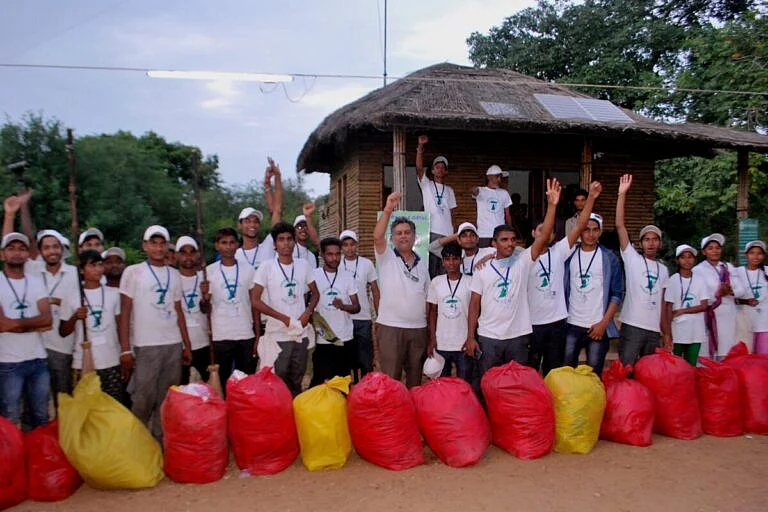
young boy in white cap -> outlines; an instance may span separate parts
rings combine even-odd
[[[160,407],[170,386],[180,384],[182,364],[191,364],[191,346],[181,303],[182,295],[181,279],[177,270],[166,265],[167,245],[170,239],[167,229],[157,224],[146,229],[143,238],[143,249],[147,256],[146,261],[127,267],[122,277],[120,287],[121,301],[119,327],[121,347],[120,362],[123,371],[127,376],[133,370],[135,389],[132,394],[132,412],[149,427],[155,437],[161,440]]]
[[[736,301],[748,311],[753,337],[753,353],[763,355],[768,354],[768,280],[763,263],[766,252],[766,244],[758,239],[746,244],[744,250],[748,264],[737,269],[738,274],[746,288],[744,297]]]
[[[102,253],[104,265],[104,275],[106,279],[106,284],[108,287],[119,288],[119,283],[126,266],[126,254],[124,250],[118,247],[111,247]]]
[[[296,231],[296,240],[294,256],[295,259],[302,259],[308,262],[310,266],[313,270],[319,267],[317,257],[308,247],[308,241],[311,241],[317,247],[319,247],[320,239],[312,221],[312,216],[315,206],[310,202],[303,205],[303,214],[296,217],[293,224]]]
[[[720,360],[725,357],[736,342],[736,309],[735,298],[744,296],[746,291],[740,280],[735,274],[735,266],[721,260],[723,246],[726,238],[720,233],[714,233],[702,239],[701,246],[705,259],[692,269],[695,277],[703,280],[706,284],[706,295],[711,298],[706,314],[708,339],[708,351],[710,356]]]
[[[666,311],[663,316],[667,332],[671,332],[671,339],[675,355],[682,357],[693,366],[697,365],[698,358],[702,345],[706,346],[707,342],[705,319],[705,314],[710,298],[707,293],[707,286],[703,279],[693,274],[692,270],[696,262],[696,249],[684,244],[677,247],[675,253],[679,271],[670,277],[668,284],[664,292],[665,307]],[[671,349],[669,339],[665,339],[665,348]]]
[[[345,230],[340,235],[343,257],[341,261],[340,269],[352,276],[357,288],[360,311],[352,315],[354,334],[351,349],[355,356],[352,362],[352,370],[355,382],[359,381],[366,374],[373,371],[373,364],[372,307],[368,292],[369,288],[373,302],[373,307],[378,311],[380,296],[376,270],[372,261],[358,254],[358,236],[353,230]]]
[[[40,332],[51,328],[50,307],[43,283],[38,277],[24,273],[24,264],[29,256],[29,239],[21,233],[9,232],[3,236],[0,242],[4,266],[0,280],[0,415],[18,425],[21,421],[21,402],[25,403],[29,411],[29,427],[43,426],[48,422],[48,405],[50,385],[46,354]],[[6,199],[6,213],[9,206]]]
[[[653,354],[663,336],[668,340],[671,334],[662,318],[663,302],[663,292],[669,278],[668,268],[656,258],[662,245],[662,232],[656,225],[649,225],[642,228],[639,235],[639,242],[642,249],[642,255],[631,245],[625,222],[625,207],[626,199],[632,183],[632,174],[625,174],[620,178],[616,210],[616,228],[619,239],[626,283],[626,291],[620,314],[621,322],[619,349],[619,358],[624,365],[633,364],[642,356]]]
[[[512,203],[510,195],[507,190],[500,188],[502,178],[508,177],[509,173],[503,170],[497,165],[491,165],[486,172],[486,186],[472,188],[471,193],[477,204],[477,227],[480,239],[479,247],[489,247],[495,227],[502,224],[512,225],[512,220],[509,208]]]
[[[458,243],[462,250],[462,258],[460,270],[463,276],[471,277],[476,269],[476,265],[486,256],[493,255],[496,250],[490,247],[480,249],[479,244],[479,237],[477,228],[471,222],[465,222],[460,224],[456,232],[448,236],[440,238],[434,241],[430,245],[430,251],[441,251],[443,247],[451,243]]]
[[[211,303],[204,298],[209,291],[208,283],[204,283],[203,274],[200,268],[202,263],[202,257],[196,240],[189,236],[182,236],[177,239],[176,245],[176,254],[181,281],[182,295],[182,308],[186,323],[192,351],[192,361],[190,366],[183,365],[182,370],[181,385],[189,384],[190,379],[191,367],[195,368],[204,383],[208,380],[208,368],[210,364],[209,327],[207,314],[211,312]]]
[[[444,183],[448,173],[448,160],[443,156],[438,156],[433,161],[431,170],[432,174],[432,180],[428,177],[424,163],[424,147],[429,141],[428,135],[419,135],[416,157],[416,167],[417,179],[422,197],[424,211],[430,213],[430,243],[453,232],[452,210],[456,208],[457,204],[453,188]],[[434,277],[440,270],[440,262],[439,251],[436,254],[430,251],[430,260],[429,265],[430,275]]]
[[[243,243],[236,253],[236,258],[240,263],[249,265],[255,270],[264,262],[275,258],[275,249],[271,238],[268,234],[260,243],[259,238],[261,225],[264,216],[262,212],[251,207],[247,207],[242,209],[238,216],[238,223]],[[265,172],[264,185],[264,191],[271,217],[272,227],[282,219],[283,200],[282,202],[283,193],[280,170],[272,159],[268,157],[268,166]],[[274,185],[271,183],[274,178]]]
[[[104,251],[103,243],[104,241],[104,234],[97,228],[93,227],[87,229],[80,234],[78,240],[78,252],[89,249],[98,251],[100,253]]]

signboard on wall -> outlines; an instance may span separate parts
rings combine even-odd
[[[746,258],[744,253],[744,249],[747,243],[759,239],[758,234],[758,219],[743,219],[739,221],[739,242],[738,246],[739,252],[739,262],[742,266],[746,264]]]
[[[416,237],[414,247],[414,251],[421,259],[424,263],[428,265],[430,237],[430,214],[423,211],[394,211],[390,219],[387,229],[388,250],[394,249],[390,237],[392,222],[396,217],[404,217],[414,222],[416,229]],[[382,213],[380,210],[377,214],[377,220],[381,217]]]

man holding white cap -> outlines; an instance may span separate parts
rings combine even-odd
[[[191,366],[182,366],[181,385],[189,384],[190,378],[190,368],[194,366],[204,383],[208,380],[208,367],[210,363],[209,334],[209,328],[207,315],[210,311],[210,303],[204,299],[204,295],[208,291],[203,279],[203,274],[200,270],[201,256],[197,242],[191,236],[182,236],[177,239],[175,247],[181,281],[182,297],[182,307],[189,336],[192,352],[192,359]]]
[[[312,269],[318,268],[318,263],[317,256],[308,247],[307,240],[311,240],[316,247],[319,247],[320,241],[319,236],[312,222],[312,217],[315,207],[314,203],[310,202],[303,205],[303,214],[296,217],[293,224],[296,231],[296,241],[294,253],[294,259],[302,259],[307,261]]]
[[[626,281],[626,292],[620,315],[621,321],[619,348],[619,358],[623,364],[635,364],[638,358],[653,354],[663,336],[665,345],[669,345],[671,333],[666,329],[667,323],[662,317],[663,305],[663,291],[667,285],[669,274],[667,267],[657,259],[658,252],[662,245],[662,232],[656,225],[649,225],[642,228],[639,235],[639,241],[642,251],[642,255],[631,245],[625,222],[625,208],[626,198],[632,183],[632,174],[625,174],[620,178],[616,208],[616,228],[619,239]]]
[[[378,311],[380,296],[376,270],[372,261],[358,255],[358,236],[353,230],[345,230],[340,234],[343,256],[340,267],[341,270],[351,275],[357,286],[360,311],[352,315],[354,337],[352,343],[352,351],[356,356],[352,363],[352,370],[356,382],[368,373],[373,371],[373,361],[372,312],[368,291],[369,286],[373,301],[374,308]]]
[[[102,256],[104,263],[106,286],[115,288],[119,288],[120,280],[126,267],[126,254],[124,250],[118,247],[111,247],[103,252]]]
[[[120,361],[125,377],[129,376],[135,361],[133,376],[135,388],[132,394],[132,412],[149,427],[155,437],[161,441],[160,407],[170,386],[180,384],[182,363],[187,365],[191,363],[191,346],[181,303],[182,295],[181,279],[178,271],[166,265],[167,245],[170,239],[167,229],[161,226],[153,225],[146,229],[143,238],[143,248],[148,260],[127,267],[122,277],[119,290],[121,295],[121,312],[119,324],[121,348]]]
[[[240,263],[249,265],[255,270],[264,262],[276,258],[274,243],[269,235],[265,236],[262,242],[259,242],[259,235],[262,221],[264,216],[262,212],[251,207],[246,207],[238,214],[238,221],[240,232],[242,236],[242,245],[236,253],[236,258]],[[264,192],[270,212],[272,227],[281,220],[283,204],[283,193],[280,170],[272,159],[268,158],[269,164],[265,172],[264,185]],[[274,190],[272,183],[274,176]]]
[[[565,292],[568,309],[564,363],[575,368],[579,361],[579,355],[582,349],[586,350],[588,364],[597,375],[601,374],[609,347],[609,338],[615,338],[619,334],[613,319],[622,301],[624,290],[622,271],[618,258],[608,249],[598,243],[603,230],[603,218],[595,213],[591,213],[586,227],[581,234],[581,242],[566,262]]]
[[[453,242],[457,242],[462,249],[462,259],[460,271],[463,276],[471,277],[476,269],[476,264],[480,264],[481,260],[488,259],[484,257],[495,254],[495,249],[490,247],[479,249],[479,237],[477,228],[471,222],[465,222],[458,226],[457,232],[434,241],[430,245],[430,251],[442,251],[443,247]]]
[[[51,328],[52,322],[47,294],[40,278],[24,273],[24,264],[29,256],[29,238],[19,232],[11,232],[4,235],[0,243],[4,264],[0,285],[0,415],[17,425],[21,423],[21,407],[22,399],[29,411],[30,427],[42,426],[48,422],[48,403],[50,391],[50,383],[45,350],[40,332]]]
[[[512,220],[509,208],[512,203],[510,195],[507,190],[500,188],[502,178],[508,177],[509,173],[503,170],[497,165],[491,165],[486,172],[486,186],[472,188],[471,193],[477,204],[477,226],[480,238],[480,247],[489,247],[495,227],[502,224],[512,225]]]
[[[104,241],[104,234],[97,228],[92,228],[87,229],[79,235],[78,242],[78,253],[88,249],[96,250],[100,253],[104,251],[103,243]]]
[[[424,211],[430,213],[430,243],[453,232],[452,212],[457,206],[454,189],[444,183],[447,175],[448,160],[443,156],[438,156],[433,160],[432,169],[432,180],[427,175],[423,160],[424,147],[429,141],[428,135],[419,135],[416,158],[416,166],[417,180],[422,194]],[[430,252],[430,260],[429,264],[430,276],[435,277],[440,271],[440,250]]]
[[[702,279],[707,285],[706,293],[711,299],[706,315],[709,346],[708,351],[711,356],[719,360],[725,357],[736,342],[736,312],[735,297],[742,297],[746,291],[741,281],[735,274],[735,267],[721,260],[722,248],[725,243],[725,237],[719,233],[714,233],[700,240],[702,252],[706,259],[693,268],[694,278]]]

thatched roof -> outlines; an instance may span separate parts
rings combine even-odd
[[[604,122],[581,119],[558,119],[551,115],[533,95],[540,94],[567,96],[575,98],[591,98],[565,87],[532,78],[512,71],[500,69],[480,69],[443,63],[425,68],[370,93],[330,114],[309,136],[298,158],[297,169],[308,171],[329,171],[349,134],[365,129],[389,130],[396,125],[420,129],[572,134],[608,137],[631,137],[685,145],[689,151],[691,146],[710,149],[742,149],[761,152],[768,151],[768,137],[759,134],[701,124],[668,124],[648,119],[630,110],[621,109],[633,122]]]

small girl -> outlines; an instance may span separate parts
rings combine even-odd
[[[747,262],[746,266],[737,268],[739,277],[747,287],[746,297],[739,300],[739,304],[746,305],[751,323],[754,344],[753,349],[754,354],[768,354],[768,279],[763,264],[766,253],[766,244],[761,241],[753,241],[746,244],[745,251]]]

